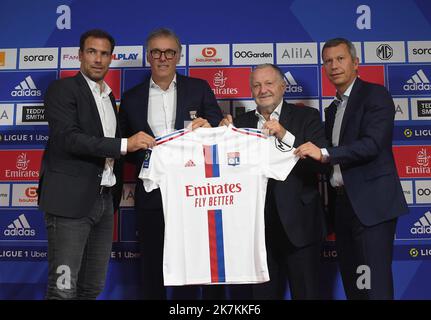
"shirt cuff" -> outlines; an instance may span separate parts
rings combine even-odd
[[[320,149],[322,156],[322,162],[324,163],[328,163],[330,160],[330,156],[326,148],[322,148]]]
[[[126,155],[127,153],[127,138],[122,138],[121,141],[121,155]]]
[[[289,147],[293,147],[295,139],[295,136],[288,131],[286,129],[286,132],[284,136],[281,141],[285,144],[289,146]]]

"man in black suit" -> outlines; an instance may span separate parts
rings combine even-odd
[[[101,30],[90,30],[81,35],[79,51],[80,69],[76,76],[52,82],[45,95],[45,108],[50,130],[50,136],[43,157],[39,183],[39,208],[44,211],[48,237],[48,282],[47,299],[95,299],[103,289],[112,245],[114,207],[119,204],[121,189],[120,173],[121,165],[119,159],[121,154],[153,146],[152,142],[141,132],[128,139],[121,139],[117,116],[115,100],[110,88],[103,80],[108,70],[115,44],[112,36]]]
[[[253,297],[257,299],[283,299],[285,295],[286,275],[289,282],[292,299],[315,299],[319,297],[319,288],[318,275],[319,271],[321,243],[325,234],[323,221],[324,215],[318,185],[318,173],[325,168],[313,159],[305,159],[298,162],[285,181],[269,180],[265,208],[265,229],[268,265],[270,277],[270,281],[263,284],[253,285]],[[257,105],[257,109],[246,113],[233,120],[235,127],[247,127],[268,130],[269,134],[275,136],[289,147],[296,147],[309,140],[322,147],[326,146],[324,131],[319,112],[313,108],[296,106],[283,101],[283,96],[286,89],[286,84],[283,73],[277,66],[270,64],[264,64],[256,67],[249,78],[253,97]],[[228,116],[221,123],[227,124],[232,122],[232,117]]]
[[[326,119],[325,125],[327,139],[331,142],[330,147],[325,149],[310,142],[299,147],[295,152],[303,158],[308,157],[333,166],[330,182],[335,211],[335,227],[337,250],[341,274],[347,299],[393,299],[394,295],[392,269],[393,243],[398,216],[407,213],[408,209],[399,179],[392,152],[392,135],[394,123],[395,107],[390,93],[382,86],[366,82],[357,77],[358,61],[355,48],[348,39],[336,38],[326,42],[322,50],[323,62],[327,77],[337,90],[336,99],[325,111]]]
[[[152,137],[162,136],[184,127],[191,120],[191,128],[217,126],[222,118],[222,114],[214,95],[207,82],[203,80],[187,77],[176,73],[176,65],[180,62],[181,52],[181,43],[175,33],[168,29],[162,28],[152,32],[147,38],[146,45],[146,53],[147,59],[151,66],[151,77],[123,94],[120,110],[120,119],[123,136],[131,136],[140,130]],[[135,191],[135,211],[138,217],[138,221],[141,250],[143,293],[143,299],[166,299],[166,292],[163,283],[163,255],[164,221],[160,189],[148,193],[143,189],[143,184],[138,182]],[[139,173],[146,152],[137,152],[129,157],[136,166],[136,179]]]

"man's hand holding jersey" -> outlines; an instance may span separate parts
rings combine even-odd
[[[269,120],[264,123],[262,131],[266,134],[275,136],[277,139],[282,140],[286,133],[286,129],[276,120]],[[229,114],[228,114],[220,121],[219,126],[224,126],[222,125],[228,126],[233,123],[233,119],[231,115]]]
[[[139,131],[139,132],[135,134],[127,139],[127,152],[134,152],[141,149],[145,149],[152,148],[156,146],[156,142],[154,138],[146,133],[142,131]]]

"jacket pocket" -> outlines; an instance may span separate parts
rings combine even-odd
[[[393,174],[395,171],[395,170],[391,164],[382,164],[373,167],[367,170],[365,174],[365,180],[370,180],[375,179],[382,176]]]
[[[64,174],[65,175],[77,177],[78,176],[80,171],[79,168],[72,166],[56,166],[52,168],[49,168],[49,171],[56,173]]]
[[[301,201],[304,205],[306,205],[310,203],[316,199],[316,197],[320,196],[319,192],[314,191],[312,192],[303,193],[300,197]]]

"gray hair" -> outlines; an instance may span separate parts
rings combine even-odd
[[[325,43],[322,49],[322,56],[323,58],[323,53],[326,48],[336,47],[337,46],[341,44],[345,44],[348,47],[350,55],[351,55],[353,61],[354,60],[358,57],[357,56],[356,50],[352,42],[344,38],[334,38],[325,42]]]
[[[179,49],[179,52],[181,52],[182,48],[181,43],[178,37],[175,33],[175,32],[170,29],[166,28],[158,28],[160,29],[153,30],[148,36],[146,40],[146,49],[148,49],[149,42],[154,39],[156,38],[165,37],[169,37],[174,39]]]
[[[261,69],[267,68],[271,68],[276,71],[276,72],[279,76],[281,81],[285,82],[285,77],[283,71],[276,65],[268,63],[264,63],[266,64],[261,64],[256,66],[251,73],[249,80],[251,86],[252,84],[252,78],[255,71]]]

